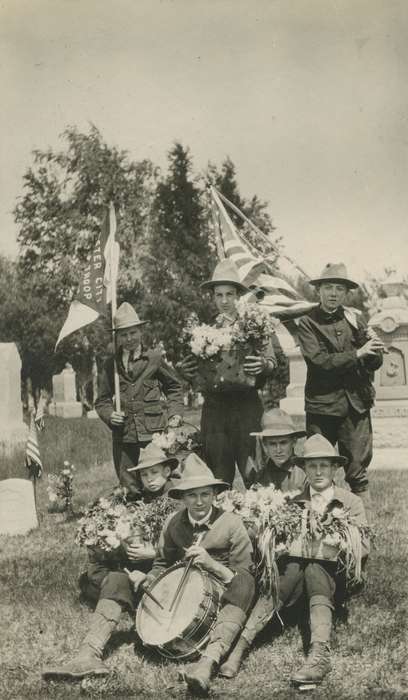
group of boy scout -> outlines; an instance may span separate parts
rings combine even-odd
[[[248,355],[244,361],[244,370],[255,377],[255,386],[205,392],[201,421],[204,461],[193,454],[187,458],[180,478],[173,478],[177,461],[168,458],[151,443],[152,435],[168,426],[179,426],[183,419],[183,381],[193,379],[199,369],[193,356],[185,357],[175,371],[165,360],[162,353],[144,348],[140,327],[145,323],[128,303],[120,305],[115,319],[117,340],[116,364],[120,379],[121,411],[114,409],[114,359],[108,360],[102,374],[96,410],[112,431],[114,465],[119,479],[134,499],[151,500],[164,494],[180,500],[184,506],[165,523],[157,551],[147,545],[124,544],[112,559],[90,550],[88,572],[81,579],[81,589],[97,603],[87,633],[72,662],[44,670],[44,678],[81,678],[88,675],[104,675],[109,672],[102,660],[103,651],[124,610],[133,614],[141,593],[162,571],[181,559],[191,560],[224,584],[221,607],[207,645],[198,662],[185,670],[183,677],[192,694],[207,695],[214,673],[230,678],[238,674],[241,662],[257,634],[278,611],[291,606],[302,596],[307,600],[311,639],[309,654],[292,679],[296,685],[321,682],[330,669],[330,637],[337,582],[336,563],[286,556],[280,563],[279,602],[257,595],[251,539],[238,515],[223,512],[214,504],[217,494],[231,487],[237,466],[246,485],[271,485],[284,492],[295,491],[294,502],[322,513],[335,500],[345,506],[358,526],[367,523],[364,506],[370,508],[367,471],[372,455],[372,433],[369,410],[373,402],[372,372],[381,366],[383,345],[375,335],[371,336],[357,314],[343,305],[348,291],[358,285],[348,278],[345,266],[329,264],[312,284],[316,287],[320,304],[299,321],[299,343],[307,365],[305,393],[306,431],[298,430],[289,416],[278,408],[263,412],[258,390],[273,376],[283,352],[276,337],[270,338],[261,355]],[[236,317],[235,301],[247,290],[241,283],[232,262],[222,261],[202,288],[213,291],[218,324],[231,325]],[[342,465],[350,491],[334,486],[335,470]],[[295,456],[296,440],[307,435],[302,458]],[[363,542],[362,557],[368,555],[368,542]],[[203,535],[198,545],[195,533],[198,527]],[[167,399],[167,417],[164,413],[163,393]]]

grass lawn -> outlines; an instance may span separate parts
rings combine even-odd
[[[86,564],[86,552],[74,545],[75,522],[66,523],[62,514],[47,513],[46,471],[58,471],[65,459],[73,462],[77,469],[75,486],[75,506],[78,511],[91,499],[108,490],[115,483],[114,470],[110,463],[110,435],[99,421],[48,419],[47,430],[40,437],[45,474],[38,486],[39,529],[25,537],[0,537],[0,640],[0,699],[100,697],[105,698],[143,698],[186,697],[184,686],[177,683],[178,665],[164,661],[143,649],[132,633],[132,621],[125,616],[107,651],[107,663],[113,674],[106,679],[88,679],[82,682],[68,683],[45,682],[40,678],[43,666],[70,659],[87,629],[90,610],[78,601],[77,577]],[[349,622],[337,624],[333,637],[333,671],[317,690],[307,693],[308,697],[341,699],[370,698],[401,700],[408,697],[407,666],[407,585],[406,566],[408,551],[408,471],[387,472],[372,472],[372,488],[377,524],[376,546],[370,559],[370,580],[363,595],[349,602]],[[289,677],[302,660],[301,638],[296,627],[290,627],[282,634],[266,633],[247,659],[239,676],[231,681],[216,680],[213,685],[213,697],[266,699],[274,696],[283,700],[294,698],[300,693],[289,687]],[[0,467],[0,478],[24,475],[22,455],[4,461]]]

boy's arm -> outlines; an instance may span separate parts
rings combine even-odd
[[[98,387],[98,396],[95,403],[95,409],[99,416],[108,426],[112,430],[113,427],[111,423],[111,416],[114,409],[112,400],[114,392],[113,381],[113,358],[109,358],[105,363],[102,371],[99,376]]]
[[[147,577],[146,582],[147,585],[157,578],[160,574],[175,563],[180,557],[180,551],[172,537],[170,523],[177,513],[171,513],[165,522],[160,536],[155,558],[154,557],[152,568]]]
[[[178,377],[176,371],[171,368],[163,359],[157,371],[157,377],[162,387],[167,399],[168,412],[169,418],[176,416],[182,417],[184,413],[183,388],[182,383]]]
[[[305,359],[313,365],[324,371],[335,371],[340,374],[346,372],[352,367],[356,367],[358,363],[357,352],[355,348],[349,350],[329,353],[326,347],[320,341],[308,317],[304,317],[299,321],[298,328],[298,337],[301,351]]]

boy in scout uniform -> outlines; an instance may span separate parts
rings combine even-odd
[[[330,650],[333,611],[335,606],[335,595],[344,593],[344,579],[338,571],[337,561],[293,556],[289,552],[278,560],[279,574],[279,600],[275,601],[272,597],[260,595],[232,652],[220,669],[220,674],[230,679],[238,673],[242,660],[259,632],[263,629],[272,618],[275,612],[293,606],[303,595],[308,607],[308,618],[311,635],[311,642],[308,655],[298,671],[292,677],[292,682],[296,685],[309,685],[321,682],[331,669]],[[309,483],[302,492],[292,499],[302,509],[306,508],[321,515],[336,507],[345,510],[354,525],[366,527],[367,522],[363,504],[360,498],[349,491],[338,487],[334,483],[334,476],[338,467],[346,465],[347,459],[338,455],[330,442],[318,433],[309,438],[304,445],[304,455],[296,460],[304,469]],[[367,537],[364,533],[361,539],[361,559],[368,557],[369,545]]]
[[[114,321],[118,348],[116,358],[117,370],[119,375],[121,410],[116,411],[113,400],[115,392],[114,383],[114,357],[110,357],[105,364],[100,379],[99,390],[95,408],[100,418],[108,425],[112,432],[113,454],[114,464],[120,483],[132,493],[138,490],[134,475],[126,470],[130,467],[137,465],[141,448],[146,447],[155,432],[163,431],[167,425],[177,427],[181,422],[184,408],[182,385],[174,370],[167,364],[160,350],[145,348],[142,341],[141,327],[147,322],[140,319],[133,307],[125,301],[118,309]],[[162,398],[163,393],[167,399],[167,410]]]
[[[235,475],[236,464],[242,476],[246,480],[246,468],[248,457],[255,453],[255,440],[250,434],[259,429],[263,408],[262,403],[257,390],[262,387],[266,379],[274,373],[277,364],[274,348],[270,338],[261,356],[249,355],[245,357],[243,368],[247,374],[256,378],[255,386],[238,385],[234,387],[228,386],[223,389],[219,387],[215,390],[208,388],[203,392],[204,398],[201,419],[201,430],[205,459],[215,476],[227,482],[231,485]],[[236,302],[241,295],[249,291],[239,280],[237,269],[233,263],[227,259],[217,265],[211,279],[201,285],[202,289],[212,291],[214,300],[218,313],[215,323],[217,327],[225,327],[233,324],[237,317]],[[182,363],[181,372],[190,379],[197,375],[197,359],[191,356]]]
[[[306,435],[305,431],[296,429],[291,417],[283,409],[276,408],[265,412],[262,417],[261,424],[261,431],[252,433],[257,439],[256,459],[249,457],[247,467],[247,479],[250,484],[258,484],[262,486],[273,486],[282,492],[295,491],[302,491],[306,484],[306,477],[304,471],[296,463],[295,446],[298,439]]]
[[[300,347],[307,366],[307,375],[305,391],[306,428],[309,436],[319,432],[335,446],[337,442],[339,453],[347,458],[346,479],[352,491],[361,497],[368,512],[371,505],[368,488],[368,477],[367,470],[372,458],[373,441],[370,409],[374,402],[374,390],[372,384],[372,373],[382,366],[383,344],[377,336],[368,330],[362,319],[344,306],[348,291],[358,287],[357,283],[349,279],[345,265],[328,263],[318,278],[311,280],[310,284],[316,287],[320,304],[299,320],[298,331]]]

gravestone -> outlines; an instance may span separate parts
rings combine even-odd
[[[383,366],[375,373],[376,405],[374,411],[374,417],[408,416],[408,284],[398,280],[389,280],[381,286],[380,291],[386,297],[379,300],[379,308],[372,316],[369,322],[383,342],[387,350],[383,357]]]
[[[53,398],[50,404],[49,409],[50,414],[58,417],[67,418],[82,417],[82,403],[77,401],[76,379],[76,375],[71,365],[67,363],[64,370],[59,374],[53,376]]]
[[[289,369],[290,383],[286,390],[286,397],[280,401],[280,408],[285,411],[294,418],[297,426],[303,426],[305,421],[304,398],[304,391],[307,369],[305,361],[299,348],[294,346],[286,350],[286,354],[289,360]]]
[[[0,343],[0,385],[1,389],[0,396],[0,454],[8,454],[23,445],[27,439],[28,429],[23,420],[23,409],[21,399],[21,360],[15,343]]]
[[[10,478],[0,481],[0,534],[15,535],[23,535],[38,527],[38,523],[32,482],[26,479],[14,478]]]

